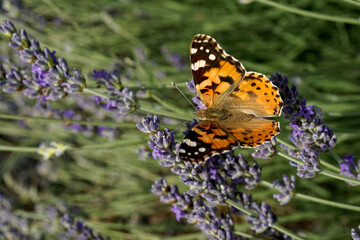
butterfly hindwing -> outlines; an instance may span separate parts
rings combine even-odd
[[[280,96],[278,88],[271,83],[271,81],[266,78],[266,76],[260,73],[251,72],[247,72],[244,78],[231,94],[224,100],[223,105],[228,108],[237,109],[245,113],[251,114],[257,117],[268,117],[279,116],[283,105],[283,102]]]
[[[191,44],[190,53],[191,67],[194,80],[197,91],[201,99],[207,107],[214,104],[219,95],[227,91],[231,87],[242,79],[246,70],[240,62],[225,52],[216,41],[215,39],[204,34],[197,34],[194,38]]]
[[[280,131],[280,123],[276,121],[254,117],[250,120],[244,121],[238,121],[232,124],[223,123],[222,126],[226,128],[227,131],[239,141],[239,146],[244,147],[254,147],[270,141],[273,136],[277,135]]]
[[[189,131],[180,145],[179,152],[179,158],[185,161],[203,162],[208,158],[214,155],[222,153],[230,150],[237,146],[238,146],[238,141],[219,125],[215,122],[207,120],[201,122],[196,125]]]

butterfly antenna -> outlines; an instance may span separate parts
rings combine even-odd
[[[172,84],[184,97],[190,104],[191,105],[195,108],[193,109],[196,109],[195,105],[190,101],[182,91],[178,88],[174,82],[172,82]]]
[[[173,130],[170,132],[172,133],[176,131],[181,127],[187,123],[191,121],[188,121],[190,120],[186,121],[179,125]]]

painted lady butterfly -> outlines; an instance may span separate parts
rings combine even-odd
[[[253,72],[247,72],[242,63],[226,53],[219,45],[214,38],[203,34],[198,34],[194,38],[191,44],[190,52],[191,56],[191,67],[194,80],[197,91],[200,98],[205,105],[207,109],[201,109],[197,111],[197,115],[201,121],[190,130],[182,142],[179,149],[179,158],[186,161],[202,162],[214,155],[229,151],[238,146],[245,147],[253,147],[264,143],[280,132],[279,122],[263,118],[266,117],[272,117],[280,115],[283,104],[278,88],[271,83],[264,74]]]

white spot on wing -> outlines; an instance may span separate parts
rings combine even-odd
[[[202,147],[200,148],[199,149],[200,152],[205,152],[207,150],[203,147]]]
[[[192,64],[191,65],[192,70],[196,71],[200,68],[205,66],[206,62],[205,60],[200,60]]]
[[[214,54],[210,54],[209,57],[210,61],[211,59],[212,61],[216,59],[216,56]]]
[[[198,50],[197,48],[191,48],[191,54],[195,54]]]
[[[204,50],[207,52],[205,53],[209,53],[210,50],[208,49]]]
[[[190,141],[190,146],[192,147],[196,147],[197,145],[197,143],[193,141]]]

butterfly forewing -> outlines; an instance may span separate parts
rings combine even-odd
[[[224,93],[239,82],[244,76],[246,70],[240,62],[225,52],[216,41],[214,38],[203,34],[197,34],[194,38],[191,44],[190,53],[191,66],[194,82],[200,97],[206,106],[211,106],[218,99],[219,95]]]

